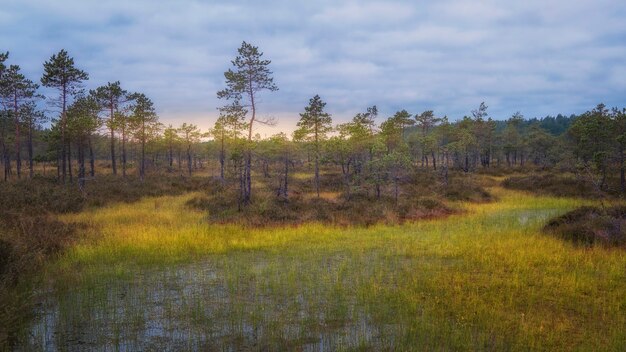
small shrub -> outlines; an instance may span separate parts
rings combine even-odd
[[[596,207],[585,206],[574,210],[563,215],[550,220],[544,228],[545,232],[550,233],[558,237],[580,245],[588,246],[597,244],[612,247],[626,247],[626,206],[617,206],[604,209]]]
[[[592,185],[585,181],[577,178],[572,175],[543,174],[543,175],[518,176],[506,178],[502,183],[505,188],[527,191],[539,194],[545,194],[563,197],[573,197],[596,198],[601,197]]]

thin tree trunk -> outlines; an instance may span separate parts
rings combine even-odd
[[[67,163],[68,161],[67,167],[68,165],[69,182],[72,183],[73,181],[73,175],[71,153],[71,146],[69,141],[68,139],[67,148]]]
[[[622,193],[626,193],[626,170],[624,170],[624,161],[625,163],[624,156],[624,147],[620,144],[619,151],[620,164],[619,175],[619,181],[622,191]]]
[[[188,172],[189,176],[192,176],[192,165],[191,148],[191,144],[188,144],[187,153],[187,160]]]
[[[169,170],[171,173],[173,166],[173,147],[170,141],[169,148]]]
[[[225,156],[224,139],[222,135],[220,154],[219,156],[220,170],[220,179],[223,181],[225,178],[224,174],[225,162]]]
[[[445,152],[445,156],[446,162],[444,163],[443,170],[444,186],[447,187],[448,185],[448,154],[449,153]]]
[[[61,153],[60,149],[61,148],[57,149],[57,179],[60,180],[61,180],[61,163],[62,165],[61,158]]]
[[[285,198],[288,198],[288,184],[289,164],[289,158],[288,153],[285,157],[285,164],[284,181],[284,185],[283,194]]]
[[[92,139],[90,134],[88,141],[89,154],[90,162],[90,175],[91,177],[95,177],[95,158],[92,143]]]
[[[244,204],[248,206],[251,202],[251,168],[252,150],[251,152],[252,144],[252,138],[253,124],[256,118],[256,109],[254,91],[252,87],[252,79],[250,79],[248,83],[249,83],[248,92],[250,99],[252,114],[249,124],[247,152],[245,163],[244,178],[245,178],[244,183],[245,188],[244,197]]]
[[[248,147],[249,149],[246,156],[245,165],[245,172],[244,170],[245,177],[244,184],[245,188],[244,199],[244,204],[248,206],[251,202],[251,164],[252,154],[250,148],[251,147]]]
[[[245,178],[243,170],[244,170],[244,166],[242,164],[240,168],[239,166],[239,184],[238,205],[238,209],[239,213],[242,209],[242,207],[244,200],[244,191],[245,187],[244,180]]]
[[[4,175],[4,181],[7,181],[9,173],[8,175],[7,154],[7,149],[4,140],[4,134],[2,137],[2,160]],[[1,132],[4,133],[4,131]]]
[[[315,184],[317,196],[319,199],[320,195],[320,187],[319,168],[319,158],[316,151],[315,160],[314,170],[315,174]]]
[[[67,86],[64,84],[62,88],[62,107],[61,138],[61,159],[62,183],[66,183],[66,168],[67,170],[66,157],[67,152],[66,145],[66,138],[65,134],[66,126],[66,114],[67,92]]]
[[[17,98],[17,91],[14,92],[14,111],[15,117],[14,115],[15,127],[15,149],[16,169],[16,173],[19,180],[21,177],[21,154],[20,131],[20,127],[19,114]]]
[[[10,178],[11,172],[11,164],[10,155],[7,150],[7,152],[4,155],[4,163],[5,169],[4,167],[5,173],[5,181],[6,181]]]
[[[177,161],[179,173],[182,175],[182,156],[181,147],[180,149],[179,147],[177,155],[178,153]]]
[[[83,191],[85,183],[85,165],[84,146],[82,141],[77,145],[78,151],[78,163],[79,161],[78,180],[79,188],[82,192]]]
[[[34,176],[34,165],[33,158],[34,160],[33,151],[33,129],[32,122],[30,122],[28,126],[28,143],[27,147],[28,151],[29,173],[29,177],[31,180]]]
[[[117,170],[115,150],[115,135],[114,130],[115,132],[114,125],[114,108],[113,95],[111,95],[109,103],[110,103],[110,139],[111,137],[110,146],[111,155],[112,169],[113,175],[117,175]]]
[[[117,169],[115,151],[115,140],[114,131],[113,127],[111,127],[110,134],[111,139],[110,142],[111,159],[112,165],[112,169],[113,175],[117,175]]]
[[[146,122],[142,121],[142,131],[141,148],[141,152],[140,173],[140,179],[143,183],[144,180],[145,174],[145,142],[146,138],[145,131],[145,123]]]
[[[124,126],[122,130],[122,175],[125,179],[126,175],[127,160],[126,149],[126,127]]]
[[[394,185],[394,196],[395,204],[397,207],[398,201],[398,197],[399,189],[398,184],[399,178],[397,172],[398,172],[396,168],[394,167],[393,173]]]

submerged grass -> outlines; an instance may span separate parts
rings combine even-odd
[[[548,219],[584,204],[581,200],[538,196],[492,188],[498,202],[461,205],[467,212],[444,218],[392,226],[337,227],[314,223],[295,226],[252,229],[234,225],[210,224],[206,213],[190,209],[185,204],[197,194],[151,198],[130,204],[119,204],[62,217],[68,223],[88,223],[90,232],[43,273],[43,313],[22,348],[75,348],[78,340],[86,349],[112,345],[125,349],[167,347],[186,349],[274,349],[450,350],[625,350],[626,341],[626,256],[623,251],[597,247],[583,248],[540,233]]]

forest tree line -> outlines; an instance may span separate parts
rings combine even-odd
[[[453,121],[430,110],[414,113],[402,110],[388,117],[380,117],[376,106],[368,107],[345,123],[335,124],[322,98],[316,94],[303,109],[295,131],[289,136],[282,132],[265,139],[253,133],[258,123],[272,124],[258,117],[258,93],[278,91],[269,68],[270,63],[256,47],[244,41],[233,63],[233,67],[225,72],[226,88],[216,94],[226,101],[212,129],[204,134],[196,125],[185,123],[176,127],[160,123],[152,100],[143,93],[126,91],[118,80],[87,91],[83,86],[90,76],[76,65],[65,49],[53,55],[43,65],[43,74],[37,83],[24,76],[18,65],[10,64],[9,53],[0,54],[0,143],[4,180],[35,177],[36,162],[54,166],[59,183],[76,183],[82,187],[85,181],[96,177],[96,161],[106,161],[107,172],[125,178],[131,170],[142,180],[148,172],[166,171],[190,174],[214,160],[216,177],[238,186],[240,204],[252,202],[252,177],[272,177],[277,180],[276,196],[289,198],[289,179],[294,170],[311,171],[316,194],[320,194],[321,167],[341,175],[347,194],[370,191],[379,198],[385,189],[397,197],[403,178],[418,168],[439,173],[444,184],[449,170],[465,172],[501,167],[522,167],[557,168],[591,174],[600,189],[609,190],[609,179],[619,179],[619,192],[625,193],[626,109],[608,108],[602,104],[580,115],[527,119],[519,112],[502,121],[490,116],[487,105],[482,103],[468,115]],[[39,93],[40,85],[55,93],[45,97]],[[44,104],[49,111],[40,110]]]

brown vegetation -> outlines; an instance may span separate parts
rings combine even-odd
[[[364,184],[360,187],[351,187],[347,190],[340,174],[326,173],[321,177],[320,182],[324,189],[329,190],[317,196],[313,181],[307,178],[295,179],[291,181],[291,192],[289,198],[276,196],[274,181],[269,178],[258,183],[258,194],[249,206],[239,209],[233,200],[237,198],[238,189],[235,185],[226,183],[212,188],[207,192],[190,200],[187,205],[196,209],[207,211],[210,220],[221,223],[234,223],[251,227],[285,225],[294,225],[312,222],[328,223],[341,226],[368,226],[379,223],[396,224],[420,219],[446,216],[458,211],[449,201],[463,201],[482,202],[491,200],[491,195],[481,186],[479,178],[469,175],[460,174],[452,176],[447,187],[440,183],[435,172],[422,171],[403,179],[401,193],[397,201],[392,195],[392,190],[387,190],[378,198],[370,185]]]
[[[626,206],[621,205],[606,208],[585,206],[572,211],[553,219],[544,227],[544,231],[580,245],[590,246],[591,245],[599,245],[613,247],[626,247]]]
[[[537,174],[517,176],[512,176],[505,179],[501,184],[506,188],[532,192],[536,194],[543,194],[564,197],[598,198],[604,196],[604,193],[599,193],[592,183],[581,177],[577,177],[572,174],[564,174],[545,173],[541,174]]]
[[[207,178],[166,177],[154,175],[142,182],[133,176],[123,180],[109,176],[102,176],[86,185],[82,193],[77,187],[59,185],[55,180],[41,177],[30,180],[22,180],[0,184],[0,282],[16,282],[21,274],[38,267],[46,259],[58,252],[76,238],[76,229],[55,219],[54,214],[76,212],[88,207],[104,205],[117,202],[129,202],[136,201],[145,196],[173,195],[200,189],[206,189],[212,181]]]

